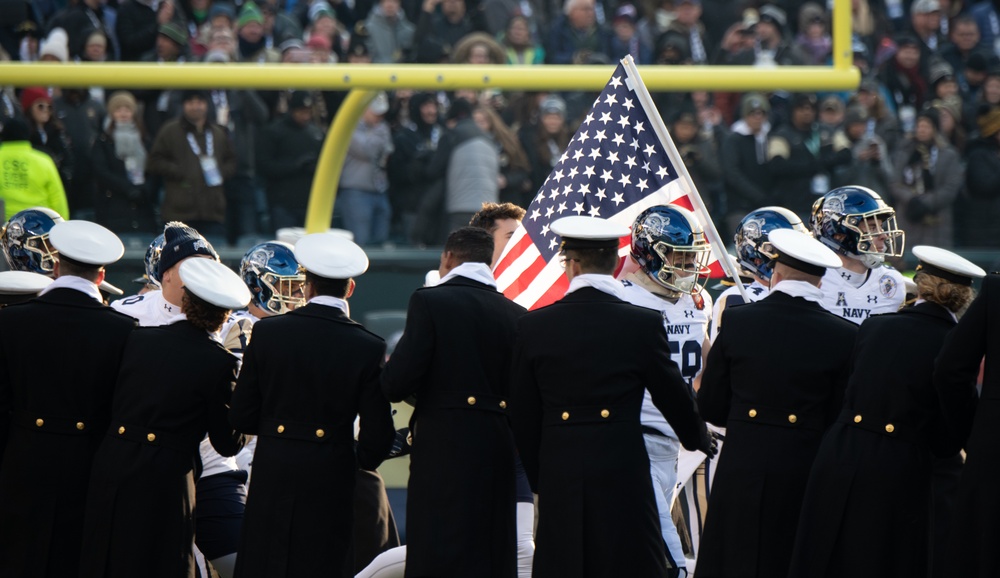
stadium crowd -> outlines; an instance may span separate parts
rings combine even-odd
[[[806,217],[813,201],[832,188],[847,184],[869,186],[895,207],[910,244],[987,248],[1000,244],[996,215],[1000,204],[1000,2],[948,0],[852,0],[853,58],[864,75],[858,90],[840,93],[657,93],[653,97],[724,238],[730,238],[739,219],[759,205],[783,205]],[[247,0],[241,4],[209,0],[19,0],[0,3],[0,58],[24,61],[246,62],[305,63],[607,64],[630,54],[639,64],[788,66],[828,64],[832,47],[830,5],[799,1],[662,0],[631,3],[603,0],[477,0]],[[74,218],[93,219],[121,235],[148,238],[166,221],[184,220],[212,239],[243,246],[282,227],[301,226],[323,138],[346,93],[290,90],[112,90],[99,87],[5,87],[0,91],[1,159],[21,140],[51,157],[59,177],[45,186],[65,191],[66,203],[43,198],[13,199],[0,190],[7,215],[41,203]],[[594,94],[469,91],[431,93],[402,90],[375,99],[355,129],[341,177],[333,224],[351,231],[361,246],[438,245],[485,202],[511,202],[527,208],[590,107]]]

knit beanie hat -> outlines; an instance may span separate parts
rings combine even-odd
[[[22,109],[27,115],[27,112],[36,101],[43,100],[46,102],[51,103],[51,98],[46,88],[42,87],[28,87],[23,90],[20,97]]]
[[[254,22],[263,25],[264,21],[263,14],[257,4],[252,1],[249,1],[242,6],[237,23],[237,29],[241,28],[250,23]]]
[[[166,223],[164,230],[164,245],[161,252],[156,275],[162,280],[163,273],[184,259],[196,255],[204,255],[218,261],[219,257],[211,244],[194,229],[179,221]]]
[[[177,44],[182,47],[188,45],[188,34],[182,27],[174,22],[168,22],[161,25],[158,30],[158,34],[163,35]]]
[[[133,95],[127,91],[115,91],[109,98],[107,102],[107,112],[112,113],[122,107],[130,109],[134,115],[137,110],[137,102]]]

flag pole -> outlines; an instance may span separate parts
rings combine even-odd
[[[629,54],[621,62],[625,68],[628,75],[627,81],[631,82],[634,90],[652,123],[652,128],[662,144],[667,148],[668,157],[672,160],[679,175],[687,185],[691,192],[689,196],[696,211],[700,214],[705,225],[705,233],[710,243],[719,249],[719,259],[726,271],[733,280],[745,302],[752,302],[740,278],[737,266],[731,259],[725,244],[722,240],[707,209],[681,156],[654,104],[650,95],[643,83],[632,58]]]

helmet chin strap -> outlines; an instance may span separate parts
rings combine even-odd
[[[645,289],[651,293],[665,299],[675,302],[679,299],[680,293],[671,290],[663,286],[654,280],[649,273],[642,269],[628,274],[627,279]]]
[[[868,269],[874,269],[884,264],[884,258],[882,255],[870,254],[863,254],[859,255],[849,254],[845,256],[858,261]]]

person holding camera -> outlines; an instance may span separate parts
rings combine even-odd
[[[842,128],[835,132],[832,139],[834,154],[849,154],[851,161],[835,166],[831,172],[831,187],[836,188],[849,185],[859,185],[878,191],[888,191],[894,174],[894,169],[885,141],[875,132],[876,122],[862,106],[853,105],[846,110]]]

